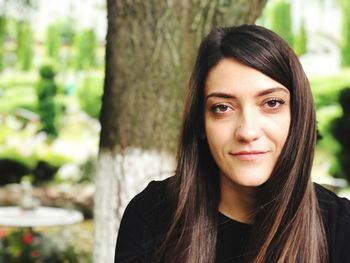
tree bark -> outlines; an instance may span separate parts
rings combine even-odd
[[[174,157],[183,109],[184,95],[196,51],[200,41],[214,26],[235,25],[254,22],[261,12],[267,0],[169,0],[165,1],[153,0],[107,0],[108,24],[106,52],[106,68],[103,101],[100,118],[101,124],[99,161],[96,179],[95,210],[95,235],[94,262],[113,262],[117,228],[123,211],[132,196],[146,185],[147,181],[171,175],[174,168]]]

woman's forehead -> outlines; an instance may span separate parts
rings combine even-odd
[[[289,93],[288,89],[278,82],[259,71],[243,64],[234,59],[223,59],[209,71],[205,84],[205,97],[213,93],[232,94],[233,97],[238,93],[246,93],[255,96],[261,96],[269,93],[278,92]]]

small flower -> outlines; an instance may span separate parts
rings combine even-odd
[[[33,241],[33,237],[32,234],[28,233],[25,233],[23,236],[22,241],[23,239],[23,243],[28,244],[29,244]]]

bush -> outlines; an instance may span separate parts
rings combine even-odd
[[[343,69],[339,74],[330,76],[314,76],[310,78],[310,81],[315,100],[317,112],[317,126],[322,136],[322,140],[317,143],[317,150],[316,158],[321,166],[325,167],[330,164],[330,169],[324,172],[339,178],[345,178],[341,171],[339,162],[338,153],[341,147],[340,143],[335,139],[332,132],[333,128],[333,120],[341,116],[343,111],[338,101],[339,95],[344,88],[344,86],[350,85],[350,76],[349,71]]]
[[[5,17],[0,15],[0,73],[4,68],[4,55],[5,51],[4,49],[6,33],[6,19]]]
[[[31,175],[33,180],[33,184],[37,185],[48,182],[53,178],[58,168],[65,164],[74,161],[64,153],[58,153],[52,146],[38,131],[40,128],[40,124],[38,121],[34,120],[24,124],[20,118],[16,118],[11,116],[1,118],[0,133],[0,185],[11,183],[16,183],[20,182],[21,178],[26,175]]]
[[[350,85],[350,70],[344,70],[339,73],[340,74],[328,76],[314,77],[310,78],[310,82],[315,100],[316,108],[319,109],[322,107],[327,106],[338,104],[338,100],[339,92],[346,86]]]
[[[343,115],[340,117],[335,119],[332,124],[332,132],[334,136],[339,142],[341,146],[341,150],[339,151],[337,155],[340,167],[340,171],[334,176],[341,177],[345,177],[350,183],[350,135],[349,137],[350,131],[350,86],[340,92],[339,98],[339,102],[342,107],[343,111]]]
[[[59,50],[61,45],[61,41],[60,28],[56,25],[51,25],[47,28],[46,35],[46,45],[47,55],[51,58],[57,60],[59,57]]]
[[[341,66],[346,67],[350,66],[350,2],[347,0],[341,0],[342,18],[342,25],[341,46]]]
[[[91,68],[96,66],[96,58],[97,42],[97,38],[95,33],[92,29],[88,29],[83,31],[75,37],[75,44],[74,42],[76,55],[75,56],[75,68],[79,70]]]
[[[274,5],[272,8],[271,15],[271,29],[278,34],[286,41],[287,41],[290,46],[293,47],[294,42],[292,26],[292,22],[291,9],[290,3],[285,0],[278,0]]]
[[[20,160],[7,158],[0,158],[0,170],[2,171],[0,177],[0,186],[13,183],[20,183],[22,178],[28,175],[32,175],[32,180],[34,185],[41,185],[44,183],[50,182],[54,177],[59,168],[59,166],[55,164],[50,163],[44,160],[36,160],[35,166],[33,167],[27,163]]]
[[[57,92],[57,86],[54,79],[56,73],[55,72],[52,65],[43,65],[39,70],[41,78],[37,86],[38,108],[38,113],[41,118],[43,128],[41,130],[50,136],[55,137],[59,134],[58,133],[56,126],[57,111],[55,101],[55,96]]]
[[[6,159],[0,159],[0,168],[1,172],[0,181],[0,186],[13,183],[18,183],[20,182],[22,177],[28,174],[30,171],[29,167],[23,163],[20,162],[20,161],[8,159],[4,158]]]
[[[30,27],[29,23],[23,22],[18,22],[17,25],[17,62],[21,70],[22,70],[26,71],[31,69],[34,52],[34,40],[32,31]]]
[[[306,53],[307,53],[307,36],[304,21],[300,25],[298,33],[295,39],[295,46],[294,48],[297,55],[300,56]]]
[[[32,183],[35,185],[41,185],[51,181],[58,170],[62,165],[71,161],[68,157],[53,153],[50,148],[44,150],[42,145],[37,145],[37,152],[31,152],[29,156],[25,153],[23,153],[14,148],[10,148],[6,144],[0,152],[0,186],[5,185],[11,183],[19,183],[23,176],[30,175],[32,176]]]
[[[81,109],[87,113],[90,116],[94,118],[98,118],[99,116],[100,111],[102,103],[103,83],[103,82],[102,78],[90,77],[86,77],[83,82],[81,86],[78,89],[78,97]]]

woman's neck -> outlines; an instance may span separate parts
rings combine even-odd
[[[243,223],[252,224],[253,220],[252,216],[255,208],[255,199],[256,187],[246,187],[238,185],[231,181],[230,179],[223,175],[220,175],[220,194],[219,211],[226,216],[230,218]]]

